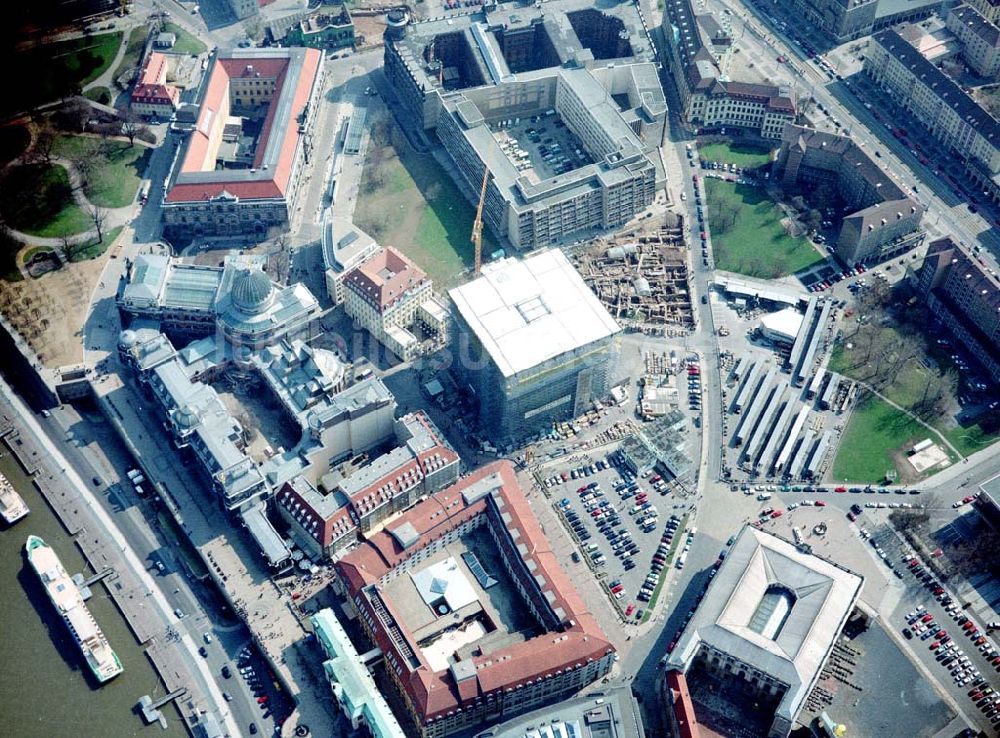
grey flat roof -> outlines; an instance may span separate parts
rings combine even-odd
[[[277,566],[290,558],[290,550],[265,516],[263,504],[252,507],[242,512],[241,516],[245,525],[264,555],[272,566]]]
[[[507,377],[538,365],[547,360],[620,332],[619,326],[559,249],[549,249],[520,261],[510,257],[483,267],[482,277],[448,292],[454,304],[501,372]]]
[[[775,712],[793,722],[852,610],[861,590],[864,578],[818,556],[800,551],[792,543],[770,533],[746,525],[737,538],[668,660],[668,668],[687,670],[702,644],[709,645],[769,675],[789,686]],[[777,589],[790,593],[793,603],[782,625],[771,639],[751,625],[766,594]]]

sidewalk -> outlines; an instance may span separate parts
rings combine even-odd
[[[338,718],[328,685],[314,674],[322,654],[305,642],[306,632],[294,610],[296,604],[273,581],[261,562],[261,556],[245,535],[226,522],[205,482],[178,463],[177,452],[161,430],[162,420],[151,415],[156,411],[115,374],[109,374],[92,384],[98,404],[150,479],[160,491],[161,497],[200,554],[218,589],[246,623],[255,641],[296,704],[296,708],[283,727],[282,735],[291,736],[297,724],[308,725],[313,735],[336,735]]]

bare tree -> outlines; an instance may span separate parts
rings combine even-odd
[[[59,121],[64,128],[82,133],[87,130],[87,126],[92,114],[91,108],[87,101],[80,97],[74,97],[67,101],[58,111],[57,115]]]
[[[72,151],[68,153],[67,157],[77,172],[80,180],[80,186],[85,187],[89,184],[89,180],[95,169],[101,156],[101,143],[92,137],[81,137]]]
[[[104,228],[107,221],[108,214],[107,210],[91,203],[87,210],[97,232],[98,242],[103,241],[104,235]]]
[[[64,261],[68,261],[73,252],[73,245],[71,235],[62,235],[60,238],[62,254],[62,258]]]
[[[48,121],[44,121],[36,130],[31,151],[31,158],[38,162],[51,163],[52,154],[57,140],[57,134],[55,130]]]
[[[118,119],[121,125],[121,133],[127,137],[129,141],[130,147],[134,146],[134,140],[142,127],[141,118],[128,107],[124,107],[118,110]]]
[[[253,17],[244,22],[243,27],[244,30],[248,39],[258,43],[264,38],[264,29],[263,25],[258,17]]]

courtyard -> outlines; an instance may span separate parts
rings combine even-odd
[[[782,212],[760,187],[735,183],[712,177],[704,177],[704,183],[716,268],[760,278],[771,279],[795,273],[813,265],[824,258],[805,237],[790,235],[783,221]]]

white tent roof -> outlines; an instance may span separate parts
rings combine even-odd
[[[511,376],[557,356],[618,332],[620,328],[561,251],[551,248],[521,261],[511,258],[486,265],[480,278],[450,291],[450,295],[457,309],[482,343],[496,365],[505,376]]]

